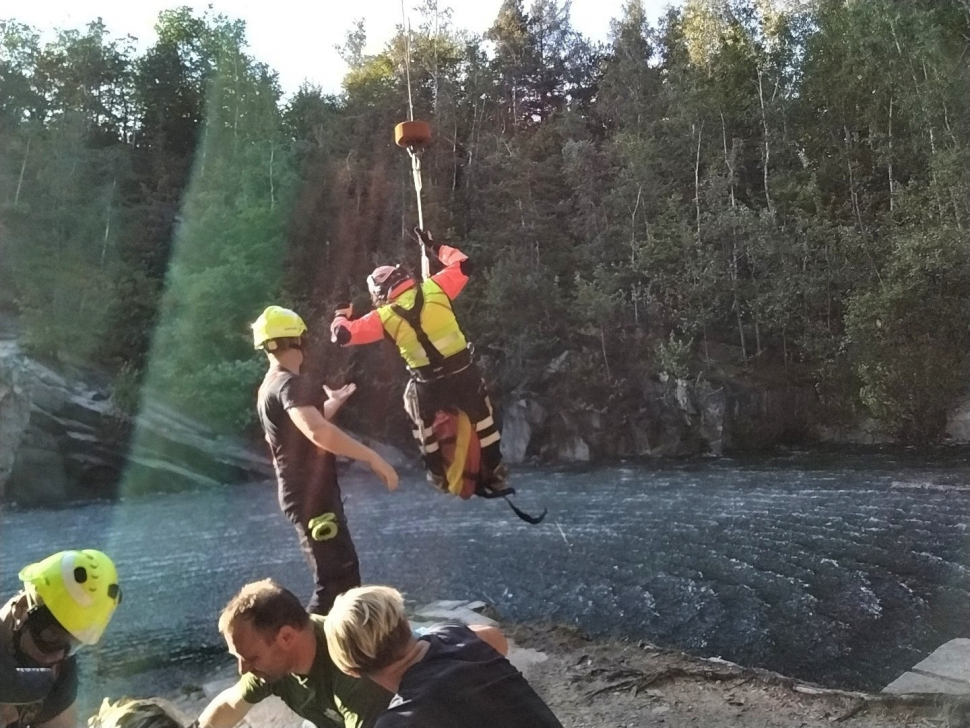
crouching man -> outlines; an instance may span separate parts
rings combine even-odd
[[[348,675],[367,678],[396,695],[383,715],[378,718],[375,728],[495,728],[562,728],[560,722],[518,671],[506,658],[508,643],[497,628],[446,623],[434,625],[424,636],[415,638],[406,617],[401,593],[391,588],[380,586],[366,586],[352,589],[338,597],[324,624],[330,657],[338,668]]]

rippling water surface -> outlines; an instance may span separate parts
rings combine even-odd
[[[341,479],[365,581],[394,584],[417,602],[443,598],[482,598],[511,620],[546,619],[576,624],[593,633],[634,636],[835,686],[880,688],[949,638],[970,635],[970,581],[967,530],[970,513],[970,459],[961,451],[934,457],[842,452],[792,454],[768,459],[637,465],[580,471],[524,471],[516,476],[524,508],[549,506],[547,522],[535,528],[516,519],[502,502],[460,502],[437,494],[416,478],[405,479],[399,492],[388,495],[360,474]],[[15,591],[18,566],[62,548],[92,546],[111,552],[122,575],[125,600],[100,648],[85,655],[88,691],[152,693],[201,679],[227,660],[215,624],[219,609],[242,583],[269,575],[307,597],[312,586],[292,529],[278,511],[273,486],[250,485],[218,491],[161,495],[54,510],[7,511],[0,521],[0,586],[5,597]]]

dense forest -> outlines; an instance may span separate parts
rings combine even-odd
[[[499,398],[521,393],[621,417],[639,400],[642,384],[661,375],[789,382],[811,388],[833,419],[869,413],[905,442],[929,442],[941,436],[948,408],[965,387],[970,327],[970,0],[688,0],[652,25],[639,0],[629,0],[605,44],[593,43],[570,25],[568,0],[506,0],[484,37],[453,27],[443,2],[427,0],[412,15],[411,74],[416,115],[432,123],[437,138],[423,157],[426,226],[475,258],[477,271],[457,307]],[[0,306],[20,315],[24,346],[37,357],[105,369],[114,377],[118,405],[135,410],[140,391],[163,398],[228,433],[251,429],[253,393],[266,363],[252,348],[248,325],[269,302],[293,306],[309,320],[317,373],[361,383],[357,419],[398,415],[403,368],[390,347],[341,352],[327,342],[333,304],[352,296],[361,312],[368,306],[364,278],[376,264],[401,260],[417,268],[418,248],[406,234],[417,218],[408,157],[393,144],[393,128],[407,113],[403,31],[377,55],[367,55],[365,26],[350,27],[340,53],[349,68],[339,95],[307,86],[284,98],[273,70],[248,53],[245,24],[222,15],[176,8],[159,15],[154,42],[144,50],[100,21],[41,43],[39,32],[12,19],[0,21]]]

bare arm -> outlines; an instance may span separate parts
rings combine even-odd
[[[304,406],[290,408],[287,412],[295,425],[311,442],[319,448],[340,456],[344,456],[366,463],[378,476],[390,490],[396,489],[398,482],[397,472],[374,451],[347,435],[337,427],[325,419],[324,415],[315,407]]]
[[[481,640],[485,642],[502,655],[507,657],[509,646],[507,640],[498,628],[492,626],[482,625],[469,625],[469,627]]]
[[[331,421],[335,416],[343,404],[343,401],[339,401],[334,399],[329,399],[324,402],[323,409],[323,413],[324,417],[327,421]]]
[[[75,728],[79,725],[77,709],[76,703],[72,703],[68,708],[56,716],[45,722],[36,726],[36,728]]]
[[[237,683],[221,693],[214,699],[209,704],[203,711],[198,720],[199,728],[232,728],[242,721],[252,707],[251,703],[246,702]]]
[[[306,406],[290,408],[287,412],[295,425],[311,442],[319,448],[340,456],[348,457],[369,464],[380,457],[374,451],[347,435],[339,428],[328,421],[317,408]]]

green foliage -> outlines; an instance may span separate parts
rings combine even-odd
[[[897,233],[893,252],[880,283],[874,289],[860,292],[849,301],[846,321],[848,338],[853,348],[857,372],[862,384],[861,397],[868,408],[905,440],[918,443],[934,442],[942,434],[948,409],[965,385],[970,335],[967,324],[970,313],[970,264],[967,257],[966,239],[955,230],[908,230]]]
[[[266,366],[265,358],[261,356],[250,356],[245,359],[233,359],[217,360],[213,357],[201,358],[197,366],[185,369],[175,369],[174,364],[163,360],[157,364],[161,371],[157,374],[167,386],[163,394],[182,411],[199,418],[219,432],[238,433],[252,427],[256,422],[254,403],[255,392]]]
[[[484,39],[456,28],[440,0],[424,0],[410,41],[412,94],[417,115],[433,124],[437,139],[423,155],[425,224],[469,253],[478,268],[456,308],[500,393],[525,390],[582,408],[634,407],[644,379],[661,371],[685,377],[703,365],[750,377],[813,384],[835,411],[854,412],[862,405],[906,440],[928,442],[939,435],[948,403],[963,387],[970,203],[970,72],[965,51],[970,23],[964,0],[789,3],[781,0],[691,0],[650,27],[641,0],[628,1],[605,46],[597,47],[572,29],[567,2],[505,0]],[[251,398],[262,362],[248,343],[248,323],[271,301],[298,306],[319,339],[311,370],[317,376],[349,372],[387,385],[396,368],[381,350],[341,352],[327,348],[324,324],[336,300],[363,299],[363,279],[375,264],[399,260],[417,268],[417,249],[403,234],[417,219],[407,155],[393,146],[392,127],[407,114],[403,33],[369,56],[363,24],[352,25],[340,53],[349,66],[340,96],[306,86],[284,101],[274,73],[247,52],[245,24],[214,12],[177,8],[159,15],[156,42],[141,54],[98,22],[42,43],[37,32],[14,21],[0,21],[0,246],[0,303],[21,310],[27,346],[46,356],[103,365],[117,373],[119,403],[136,407],[139,386],[225,430],[251,425]]]
[[[656,352],[659,368],[664,372],[678,379],[686,379],[690,373],[690,365],[693,354],[693,340],[684,340],[677,338],[672,331],[667,342],[662,341],[658,342]]]
[[[147,381],[150,390],[215,427],[236,431],[252,422],[250,398],[261,360],[253,352],[246,327],[259,313],[259,302],[270,302],[278,290],[286,252],[286,230],[296,182],[289,146],[280,133],[282,122],[275,79],[237,47],[222,44],[209,85],[205,134],[186,195],[160,308],[160,322],[155,334]]]

